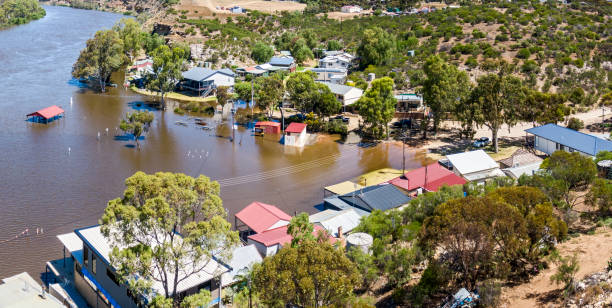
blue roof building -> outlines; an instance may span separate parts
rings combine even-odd
[[[535,140],[534,145],[535,149],[545,153],[549,155],[558,150],[563,150],[569,152],[579,152],[582,154],[594,157],[599,151],[612,151],[612,141],[607,140],[591,135],[580,132],[554,124],[548,124],[541,126],[527,129],[526,132],[535,136]]]
[[[289,56],[275,56],[274,58],[273,56],[269,62],[269,64],[273,66],[286,67],[290,67],[294,65],[295,61],[293,57]]]

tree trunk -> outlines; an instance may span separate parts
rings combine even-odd
[[[492,129],[492,136],[495,152],[496,153],[498,153],[498,130],[499,129],[496,128]]]
[[[101,88],[101,92],[104,93],[105,91],[105,81],[101,76],[99,79],[99,83]]]
[[[166,105],[164,97],[165,96],[165,92],[163,91],[161,91],[161,102],[162,110],[166,111],[164,110],[166,110]]]

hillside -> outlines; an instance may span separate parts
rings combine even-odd
[[[612,43],[609,38],[612,27],[610,20],[611,4],[604,1],[569,5],[524,1],[509,3],[503,1],[497,4],[479,4],[421,14],[397,16],[368,16],[341,21],[298,11],[270,14],[254,11],[243,14],[209,15],[193,4],[193,0],[184,0],[181,4],[166,11],[158,21],[172,26],[170,38],[176,41],[185,41],[192,44],[202,44],[203,52],[197,60],[213,62],[217,66],[241,66],[255,63],[249,57],[252,46],[257,42],[274,44],[277,50],[292,48],[283,42],[304,38],[311,49],[325,48],[330,41],[338,41],[342,49],[356,53],[365,29],[378,26],[392,35],[395,46],[392,56],[382,65],[367,68],[352,78],[363,77],[364,73],[373,72],[378,76],[388,75],[394,78],[399,89],[414,89],[419,87],[424,59],[433,54],[441,54],[467,72],[473,78],[485,72],[498,61],[503,59],[515,64],[515,73],[525,79],[530,86],[546,91],[574,93],[576,105],[587,106],[594,104],[600,96],[608,91],[608,63],[612,56]],[[415,51],[415,57],[407,56],[410,49]]]
[[[39,19],[45,16],[45,11],[36,0],[0,0],[0,29],[15,25],[25,24],[26,23],[33,20]]]

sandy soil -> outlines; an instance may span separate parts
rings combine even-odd
[[[534,126],[532,123],[522,122],[510,128],[504,125],[498,133],[499,138],[522,138],[527,134],[523,131]],[[425,149],[434,149],[447,146],[452,146],[456,144],[458,140],[447,133],[439,133],[436,137],[421,145],[418,147]],[[602,111],[600,107],[584,113],[580,113],[569,116],[574,117],[583,120],[585,125],[584,126],[602,121]],[[486,137],[491,138],[491,131],[485,126],[476,129],[475,138]],[[460,127],[460,123],[453,121],[445,121],[442,125],[442,129],[447,132]],[[611,110],[606,107],[606,118],[609,118]],[[587,129],[582,131],[588,133]]]
[[[577,279],[581,279],[590,274],[603,270],[607,266],[607,262],[612,255],[612,229],[603,227],[596,230],[595,234],[591,235],[582,235],[565,242],[557,246],[562,256],[570,256],[577,253],[580,268],[577,275]],[[556,266],[554,266],[542,272],[528,283],[509,288],[504,288],[502,292],[502,297],[504,304],[502,307],[538,307],[559,306],[562,304],[557,301],[561,286],[555,284],[550,281],[550,277],[556,272]]]
[[[211,16],[213,12],[220,14],[231,14],[225,9],[221,9],[235,6],[237,5],[250,10],[257,10],[262,12],[271,13],[282,11],[291,11],[302,10],[307,6],[304,4],[292,1],[275,1],[253,0],[184,0],[180,3],[185,6],[202,7],[202,16]]]

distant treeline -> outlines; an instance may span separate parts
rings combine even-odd
[[[30,21],[42,18],[46,15],[46,12],[36,0],[0,0],[0,28],[28,23]]]

